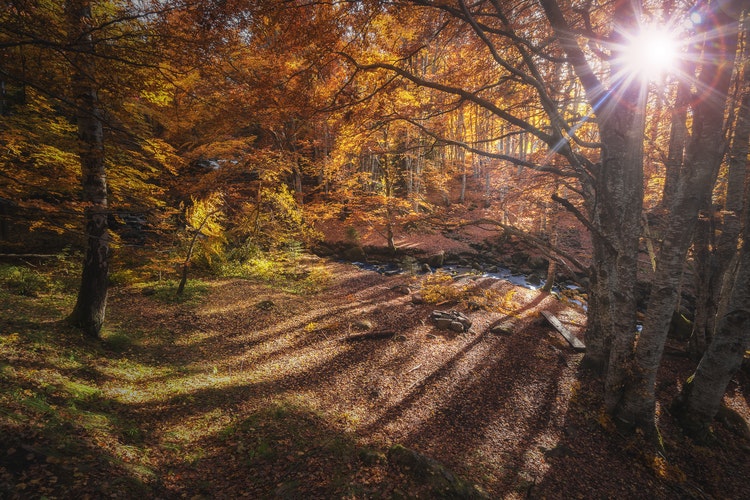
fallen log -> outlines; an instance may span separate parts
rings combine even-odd
[[[345,337],[344,340],[348,342],[352,342],[371,339],[382,339],[391,338],[395,336],[396,332],[392,330],[385,330],[381,331],[369,332],[360,334],[352,335]]]
[[[585,345],[574,335],[549,311],[544,310],[540,312],[547,320],[577,352],[581,352],[585,351]]]

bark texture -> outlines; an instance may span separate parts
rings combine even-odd
[[[685,260],[704,200],[710,197],[725,150],[724,131],[724,119],[737,44],[737,31],[729,28],[733,19],[719,10],[713,18],[715,23],[712,27],[718,40],[711,40],[703,46],[703,68],[699,79],[702,92],[693,108],[693,124],[691,137],[688,143],[686,158],[669,211],[668,221],[653,280],[651,294],[645,319],[635,352],[634,366],[625,390],[616,410],[616,416],[625,423],[652,429],[654,422],[655,398],[655,382],[672,316],[679,298],[678,294]]]
[[[673,406],[673,412],[680,421],[686,433],[704,441],[710,434],[710,426],[720,407],[723,395],[730,380],[742,364],[745,352],[750,348],[750,246],[748,242],[750,231],[745,229],[745,243],[741,253],[726,313],[718,320],[715,336],[700,362],[692,379],[685,384],[681,393]]]
[[[85,223],[87,243],[80,288],[75,306],[68,319],[70,323],[82,329],[90,337],[98,338],[105,316],[107,295],[109,256],[110,252],[107,222],[107,188],[104,155],[102,115],[94,75],[92,24],[91,2],[87,0],[69,0],[66,4],[67,19],[70,27],[71,60],[72,64],[71,87],[76,106],[79,152],[82,174],[83,200],[85,204]]]

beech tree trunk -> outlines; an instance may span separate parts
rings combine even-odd
[[[747,59],[749,49],[745,46],[743,68],[739,83],[741,95],[733,138],[729,154],[726,188],[726,200],[718,238],[715,238],[717,218],[711,213],[712,217],[700,221],[695,253],[698,294],[694,327],[689,346],[691,355],[696,359],[700,359],[713,337],[716,316],[720,301],[725,300],[721,293],[730,262],[736,253],[741,226],[741,219],[743,208],[747,202],[745,191],[748,152],[750,141],[750,117],[745,110],[750,109],[750,63]],[[744,29],[745,41],[750,35],[750,23],[746,19]]]
[[[545,13],[571,64],[585,89],[587,102],[595,111],[600,132],[601,160],[593,172],[593,179],[584,186],[592,231],[593,255],[590,277],[590,292],[586,341],[587,349],[584,364],[606,374],[605,387],[605,406],[612,412],[619,401],[631,361],[636,331],[636,306],[637,260],[643,196],[643,148],[645,95],[637,79],[612,82],[609,89],[605,88],[590,67],[557,2],[553,0],[539,0]],[[626,45],[625,34],[636,29],[638,16],[631,2],[618,2],[615,7],[611,37],[613,42]],[[615,56],[610,72],[617,76],[621,69]]]
[[[665,163],[666,171],[661,203],[662,207],[667,208],[672,204],[683,165],[684,151],[687,140],[687,110],[690,103],[691,95],[690,83],[686,81],[679,81],[674,105],[670,113],[671,123],[667,160]],[[690,74],[690,69],[685,70]],[[660,226],[660,230],[665,229]],[[690,67],[694,65],[689,63]]]
[[[98,338],[105,317],[107,294],[109,257],[110,253],[107,223],[107,190],[104,157],[102,114],[95,84],[93,55],[94,47],[91,31],[93,26],[90,0],[67,0],[66,12],[70,29],[72,50],[70,55],[72,62],[71,86],[76,107],[80,162],[82,169],[83,200],[85,204],[85,221],[87,244],[80,287],[76,304],[68,319],[72,324],[82,329],[90,337]]]
[[[673,407],[673,412],[681,423],[685,432],[703,441],[710,435],[710,426],[720,407],[723,395],[730,380],[742,364],[745,353],[750,347],[750,230],[745,222],[744,244],[739,257],[731,294],[727,306],[726,312],[719,318],[714,338],[700,362],[692,378],[684,386]]]
[[[672,316],[679,298],[678,293],[685,261],[703,202],[710,197],[724,153],[724,118],[737,44],[737,32],[728,28],[733,20],[718,8],[712,19],[715,24],[705,29],[712,30],[712,39],[703,48],[703,66],[698,87],[702,92],[693,108],[692,132],[686,153],[686,159],[670,209],[665,235],[658,258],[645,320],[635,351],[635,363],[615,415],[622,422],[652,430],[654,422],[656,375],[659,367]]]

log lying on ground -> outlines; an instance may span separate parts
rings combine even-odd
[[[576,351],[581,352],[585,351],[585,345],[566,328],[562,324],[551,312],[545,310],[540,312],[547,320],[565,339]]]
[[[369,332],[360,334],[352,335],[345,337],[344,341],[351,342],[372,339],[380,339],[393,338],[396,334],[396,332],[392,330],[383,330],[381,331]]]

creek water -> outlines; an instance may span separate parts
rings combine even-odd
[[[528,274],[515,272],[507,267],[492,265],[493,272],[480,271],[471,267],[455,265],[447,265],[438,269],[455,277],[462,276],[470,276],[502,280],[532,290],[540,290],[547,282],[534,273]],[[352,262],[351,264],[363,270],[372,271],[388,276],[410,273],[426,275],[427,271],[418,270],[411,266],[407,268],[401,266],[397,263],[392,262],[378,263]],[[584,289],[579,285],[571,282],[565,282],[553,285],[551,292],[559,297],[563,295],[565,291],[574,292],[575,297],[566,297],[569,302],[587,310],[587,305],[585,301],[579,298]],[[430,272],[436,272],[438,268],[430,268]]]

